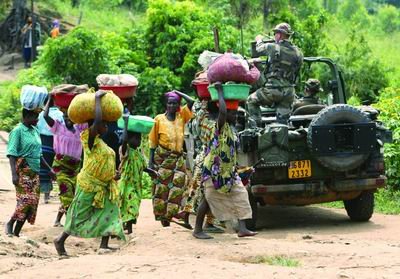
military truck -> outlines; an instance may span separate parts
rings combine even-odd
[[[369,106],[354,107],[346,104],[345,84],[339,67],[330,58],[310,57],[305,59],[296,91],[301,92],[302,84],[308,77],[319,78],[324,90],[321,103],[302,106],[293,111],[288,125],[277,124],[273,108],[262,108],[262,126],[250,128],[246,113],[243,109],[239,119],[239,134],[241,145],[239,155],[239,165],[256,166],[248,189],[250,202],[253,210],[253,219],[248,221],[248,227],[255,229],[257,220],[257,207],[267,205],[293,205],[298,206],[337,201],[343,201],[348,215],[352,221],[367,221],[371,218],[374,208],[374,192],[386,185],[386,180],[383,153],[383,144],[392,141],[392,133],[377,119],[380,112]],[[263,62],[256,66],[263,70]]]

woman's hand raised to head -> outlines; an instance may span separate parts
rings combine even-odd
[[[95,96],[96,98],[100,98],[107,94],[107,91],[101,90],[97,91],[96,90]]]

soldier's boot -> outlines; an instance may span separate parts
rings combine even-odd
[[[249,124],[249,128],[255,128],[251,126],[261,126],[262,124],[261,110],[260,105],[255,94],[256,93],[254,93],[250,95],[247,101],[247,111],[249,115],[249,119],[248,124]]]

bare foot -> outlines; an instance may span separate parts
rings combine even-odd
[[[192,234],[195,238],[200,239],[214,239],[212,238],[214,237],[210,236],[202,231],[200,232],[193,232]]]
[[[53,242],[55,246],[57,252],[59,256],[68,256],[67,252],[66,251],[63,243],[59,243],[61,242],[56,238]]]
[[[244,231],[239,231],[238,233],[238,237],[249,237],[257,235],[257,232],[255,232],[248,230],[242,230]]]
[[[100,248],[97,253],[100,255],[108,254],[113,252],[116,250],[113,250],[105,248]]]
[[[100,249],[99,250],[103,249],[105,250],[116,251],[120,249],[118,248],[107,246],[100,246]]]

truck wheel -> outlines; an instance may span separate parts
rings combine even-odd
[[[252,211],[252,219],[250,219],[246,220],[246,227],[250,230],[254,230],[256,229],[257,215],[258,215],[257,210],[258,208],[257,203],[252,193],[251,194],[251,189],[252,188],[248,187],[248,191],[249,201]]]
[[[339,104],[327,107],[319,112],[311,122],[308,128],[307,140],[308,146],[312,151],[313,141],[312,143],[313,133],[313,126],[321,126],[333,124],[358,123],[364,123],[369,122],[369,119],[363,112],[356,108],[345,104]],[[366,161],[370,154],[349,154],[351,155],[331,156],[316,156],[316,159],[324,166],[335,171],[348,171],[356,168]]]
[[[372,216],[374,209],[374,193],[372,192],[362,192],[357,198],[350,200],[346,200],[344,201],[344,205],[348,215],[352,221],[363,222],[365,222],[369,220]]]

